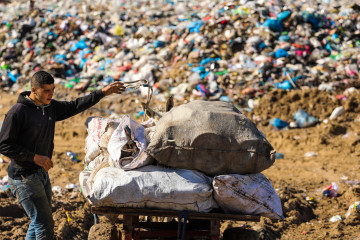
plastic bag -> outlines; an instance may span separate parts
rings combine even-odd
[[[309,127],[315,125],[318,121],[318,119],[316,117],[312,116],[309,115],[305,110],[301,109],[299,110],[293,114],[293,116],[299,127],[304,128]]]
[[[323,190],[323,195],[327,197],[337,197],[339,192],[339,187],[337,183],[333,182],[332,182],[330,186],[329,186]]]

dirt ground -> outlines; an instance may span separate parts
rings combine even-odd
[[[285,220],[274,223],[264,217],[259,223],[229,221],[222,222],[221,229],[223,239],[360,239],[360,217],[353,214],[343,221],[331,222],[330,218],[336,215],[344,216],[350,205],[360,200],[360,187],[356,184],[360,179],[360,94],[354,94],[345,100],[339,100],[335,97],[342,92],[325,92],[304,89],[291,91],[273,91],[262,98],[259,105],[250,112],[245,110],[244,113],[257,124],[258,128],[264,132],[268,140],[278,152],[284,154],[284,158],[276,160],[273,166],[263,172],[272,182],[281,199]],[[54,197],[53,214],[57,239],[87,239],[91,227],[91,239],[106,239],[110,232],[109,224],[101,216],[102,224],[92,228],[94,220],[87,202],[78,190],[66,190],[67,184],[72,183],[78,185],[78,178],[83,166],[85,139],[87,135],[85,124],[86,118],[92,116],[109,116],[105,109],[120,114],[128,114],[132,116],[140,110],[140,98],[129,94],[119,96],[109,96],[94,107],[68,120],[57,123],[53,160],[55,166],[49,172],[53,186],[60,186],[65,191],[62,196]],[[30,221],[14,198],[2,193],[0,197],[0,240],[24,239]],[[278,117],[289,122],[293,121],[292,114],[301,108],[319,119],[319,123],[314,127],[279,130],[268,124],[270,118]],[[18,95],[0,92],[0,121],[3,121],[5,114],[16,101]],[[338,183],[340,187],[339,196],[330,198],[322,195],[322,190],[333,182]],[[334,108],[342,105],[346,110],[339,118],[326,122],[322,121],[329,117]],[[76,97],[78,93],[67,94],[60,89],[55,99],[68,99]],[[72,162],[66,155],[67,150],[78,154],[80,162]],[[6,175],[7,163],[0,163],[0,178]],[[116,220],[120,230],[122,221],[121,216]],[[312,156],[306,158],[305,153],[313,152]],[[232,238],[230,229],[237,229]]]

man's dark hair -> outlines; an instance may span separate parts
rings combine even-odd
[[[54,78],[48,73],[44,71],[38,71],[32,76],[31,81],[31,87],[37,88],[42,87],[43,84],[53,84],[54,82]]]

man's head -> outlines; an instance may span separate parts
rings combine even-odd
[[[34,101],[39,105],[48,104],[50,103],[54,92],[55,87],[54,82],[54,78],[48,73],[44,71],[38,71],[32,76],[31,81],[31,91],[30,98]]]
[[[43,84],[53,84],[54,82],[54,78],[48,73],[44,71],[38,71],[32,76],[31,81],[31,87],[38,88],[42,87]]]

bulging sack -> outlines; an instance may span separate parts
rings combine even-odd
[[[102,149],[107,151],[107,146],[111,136],[119,124],[117,120],[107,118],[95,117],[91,117],[87,119],[87,127],[88,135],[86,139],[85,150],[86,155],[85,156],[85,163],[88,163],[92,161],[102,153]]]
[[[244,214],[265,216],[271,219],[275,219],[279,220],[284,218],[283,217],[281,202],[279,197],[273,188],[271,183],[262,173],[241,175],[236,174],[215,176],[213,180],[214,197],[219,206],[227,213],[239,213]]]
[[[234,173],[238,174],[257,173],[266,169],[274,163],[275,159],[275,152],[271,145],[260,131],[256,128],[255,124],[238,110],[230,103],[219,101],[205,101],[197,100],[187,104],[181,105],[164,114],[157,123],[154,135],[151,139],[147,152],[157,160],[157,162],[166,166],[200,171],[211,176]]]
[[[86,179],[90,177],[84,173],[80,175],[80,182],[86,189],[86,195],[84,195],[93,205],[102,206],[130,207],[139,208],[150,208],[180,210],[186,210],[200,212],[208,212],[217,207],[212,195],[211,179],[200,172],[181,169],[171,169],[153,165],[149,165],[130,171],[125,171],[119,168],[111,167],[102,168],[97,172],[92,184]]]

